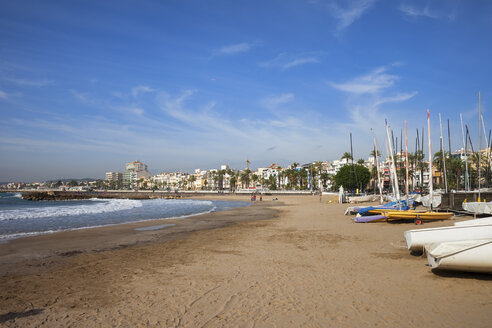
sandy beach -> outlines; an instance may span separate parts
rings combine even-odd
[[[278,202],[267,196],[252,206],[177,220],[157,220],[93,229],[73,231],[16,240],[0,245],[0,327],[148,327],[454,327],[489,327],[492,316],[492,275],[465,273],[432,273],[425,258],[413,255],[405,248],[403,231],[416,228],[414,224],[390,224],[386,223],[356,224],[344,212],[347,205],[327,202],[334,197],[304,196],[278,196]],[[134,229],[164,224],[176,224],[159,230],[138,231]],[[424,228],[453,224],[444,221],[425,224]],[[248,200],[248,196],[235,196],[227,199]]]

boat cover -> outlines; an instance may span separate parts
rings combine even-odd
[[[463,202],[462,205],[463,209],[470,212],[480,214],[492,214],[492,202]]]

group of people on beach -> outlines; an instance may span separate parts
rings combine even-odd
[[[251,200],[252,202],[256,201],[257,195],[258,194],[254,193],[251,195]],[[259,196],[259,200],[262,201],[262,195],[260,192]]]

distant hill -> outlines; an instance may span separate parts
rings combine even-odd
[[[55,179],[46,181],[46,183],[57,183],[55,182],[61,181],[62,183],[66,183],[72,181],[70,180],[74,180],[78,182],[79,184],[80,182],[95,181],[99,179],[89,178],[76,179],[70,178],[64,178],[62,179]]]

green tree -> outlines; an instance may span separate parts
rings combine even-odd
[[[257,174],[252,174],[251,177],[252,182],[253,180],[253,184],[256,188],[256,182],[260,181],[259,180],[259,178]]]
[[[381,154],[378,150],[377,152],[373,149],[370,153],[371,158],[372,157],[376,157],[375,154],[377,153],[377,156],[380,157],[381,157]]]
[[[354,190],[360,188],[364,191],[370,180],[371,175],[368,169],[364,166],[356,164],[358,165],[346,165],[340,168],[339,172],[335,175],[334,179],[335,183],[335,187],[343,186],[347,190]],[[354,176],[356,174],[357,178]]]
[[[251,171],[248,169],[247,169],[240,173],[240,178],[242,185],[243,188],[249,188],[250,182],[250,177]]]
[[[344,153],[341,158],[343,161],[343,159],[347,159],[347,161],[349,160],[353,160],[353,159],[352,155],[348,152],[344,152]]]
[[[191,175],[188,177],[188,181],[190,184],[190,188],[193,189],[194,189],[194,182],[196,182],[196,177],[195,175]]]

